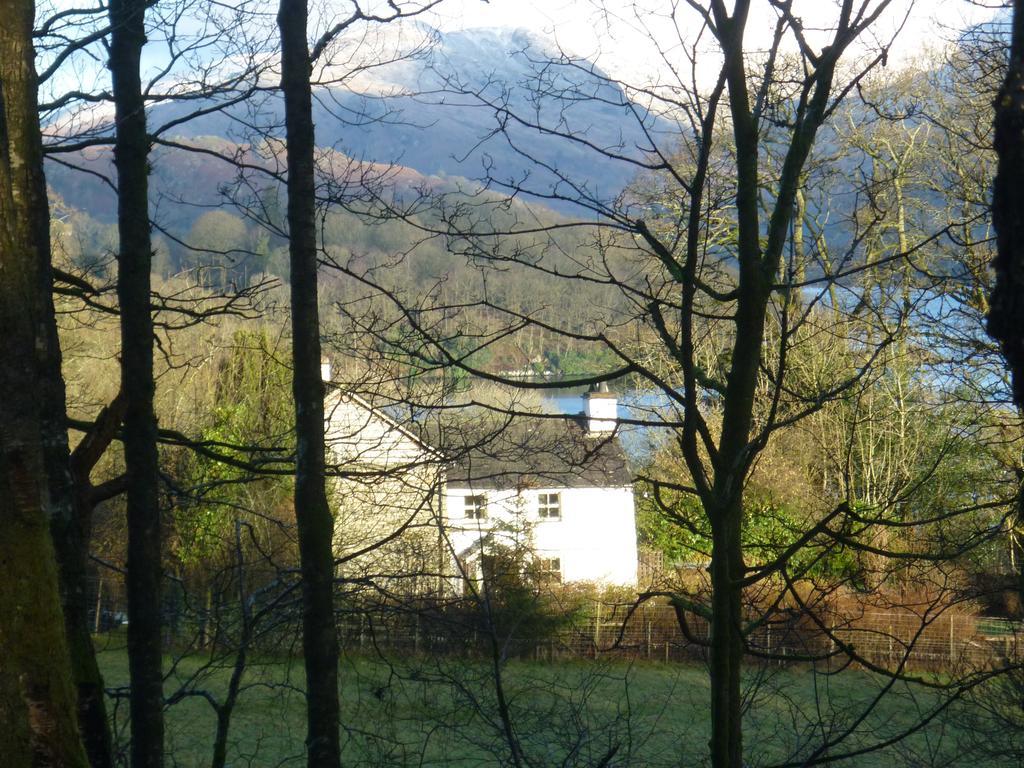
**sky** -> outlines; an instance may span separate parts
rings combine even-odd
[[[623,18],[632,16],[631,8],[635,6],[657,8],[668,3],[621,0],[446,0],[432,16],[437,27],[444,29],[459,29],[486,26],[513,26],[557,32],[586,46],[605,35],[596,9],[603,7]],[[958,28],[992,16],[991,8],[964,0],[895,0],[893,16],[909,10],[912,24],[906,29],[908,40],[922,41],[946,27]],[[794,13],[805,20],[830,18],[837,4],[834,0],[794,0]],[[755,0],[752,8],[764,10],[768,5],[763,0]],[[751,23],[750,27],[756,34],[759,25]]]
[[[670,23],[650,11],[671,5],[666,0],[478,0],[446,0],[427,21],[443,31],[493,26],[521,27],[553,35],[564,48],[573,53],[596,61],[607,71],[621,76],[649,77],[656,68],[653,60],[639,55],[639,51],[650,50],[646,35],[650,29],[664,31]],[[965,0],[895,0],[878,28],[879,34],[889,34],[907,17],[899,42],[893,49],[890,61],[898,65],[913,60],[924,48],[934,47],[955,38],[957,32],[970,25],[991,19],[994,14],[992,8]],[[755,0],[745,42],[749,49],[767,46],[770,39],[772,13],[764,0]],[[835,15],[837,0],[794,0],[794,13],[804,21],[805,29],[820,26]],[[680,1],[682,26],[687,33],[697,29],[694,14]],[[606,22],[600,7],[617,20],[613,28]],[[635,13],[636,7],[648,12]]]

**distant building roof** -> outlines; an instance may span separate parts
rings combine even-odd
[[[572,416],[511,414],[469,405],[451,412],[441,411],[422,420],[408,420],[401,422],[359,395],[331,386],[328,390],[328,417],[332,422],[329,438],[336,451],[352,444],[363,458],[383,452],[390,456],[401,448],[384,437],[389,432],[407,438],[428,454],[423,459],[445,465],[448,485],[484,490],[536,488],[620,488],[632,485],[633,477],[619,439],[613,431],[588,432],[588,418],[583,412]],[[365,416],[357,417],[340,406],[346,403],[354,404]]]
[[[518,417],[501,424],[494,418],[473,422],[462,429],[450,427],[430,440],[452,459],[448,471],[449,486],[478,488],[482,490],[519,489],[530,487],[549,488],[622,487],[632,485],[632,474],[619,441],[613,433],[588,434],[585,417],[581,414],[576,416],[542,417]]]

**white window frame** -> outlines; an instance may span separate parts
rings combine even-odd
[[[542,582],[553,583],[562,583],[563,579],[560,557],[541,557],[536,560],[537,573],[539,578]]]
[[[562,520],[561,494],[557,492],[552,493],[538,493],[538,517],[543,520]]]
[[[471,520],[480,520],[487,519],[487,499],[486,495],[480,494],[472,494],[463,497],[463,518]]]

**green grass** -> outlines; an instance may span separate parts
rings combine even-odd
[[[613,766],[697,766],[706,764],[709,688],[706,672],[701,665],[581,661],[511,662],[502,670],[506,694],[518,736],[532,765],[592,765],[614,751]],[[345,766],[477,766],[510,764],[497,706],[493,672],[483,660],[346,656],[340,673]],[[885,680],[854,670],[831,676],[814,674],[810,669],[749,669],[747,687],[750,703],[745,720],[745,751],[750,765],[763,766],[810,753],[823,739],[845,732],[885,685]],[[304,766],[303,670],[300,660],[256,659],[247,670],[244,690],[232,720],[228,756],[230,766]],[[954,708],[896,746],[843,761],[839,764],[869,768],[901,765],[964,764],[967,727],[962,709]],[[942,699],[919,686],[895,686],[833,751],[835,756],[866,747],[910,729]],[[192,694],[170,706],[167,724],[168,766],[209,765],[217,717],[206,700]],[[205,656],[193,655],[177,662],[166,684],[169,696],[185,681],[221,700],[231,672],[223,667],[204,669]],[[127,661],[122,642],[101,645],[100,661],[109,688],[127,684]],[[118,708],[119,724],[128,707],[123,701]]]

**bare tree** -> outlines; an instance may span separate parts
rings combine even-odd
[[[340,766],[338,676],[338,645],[334,614],[333,520],[327,498],[325,483],[324,390],[320,373],[321,355],[317,271],[315,174],[314,161],[315,138],[312,117],[311,61],[307,38],[308,7],[305,0],[282,0],[277,16],[281,35],[281,85],[284,96],[287,151],[288,221],[291,287],[293,378],[296,426],[296,460],[295,505],[303,580],[303,643],[307,688],[308,766],[322,768]]]
[[[164,742],[161,615],[162,554],[156,419],[153,404],[155,386],[153,371],[154,330],[150,304],[152,256],[150,229],[148,181],[150,140],[147,131],[140,68],[142,49],[146,41],[145,16],[149,4],[141,0],[116,0],[110,4],[110,66],[117,124],[114,154],[117,170],[119,250],[117,290],[120,310],[122,390],[125,398],[124,430],[128,532],[127,580],[130,622],[128,631],[129,661],[132,681],[130,706],[132,730],[131,763],[135,768],[163,766]]]
[[[179,113],[150,131],[146,124],[145,106],[162,102],[189,102],[247,90],[254,67],[240,54],[226,79],[211,83],[220,61],[203,61],[215,40],[230,48],[224,26],[211,18],[217,11],[207,9],[200,24],[188,3],[47,8],[35,34],[44,68],[40,76],[40,115],[49,132],[48,153],[57,166],[72,167],[87,147],[116,145],[113,153],[118,179],[109,165],[83,171],[86,178],[96,178],[100,193],[118,192],[121,280],[107,284],[77,265],[60,264],[58,291],[81,302],[98,316],[117,316],[123,323],[122,377],[131,391],[115,398],[93,423],[76,425],[86,433],[70,459],[70,473],[54,474],[54,498],[63,498],[67,514],[55,516],[52,527],[60,563],[67,635],[74,648],[73,667],[79,691],[79,711],[91,763],[96,767],[112,763],[109,731],[85,603],[85,579],[92,515],[96,505],[131,488],[132,512],[130,572],[144,575],[140,589],[130,589],[141,618],[130,633],[141,677],[136,693],[147,700],[151,720],[161,720],[163,706],[160,682],[160,631],[153,623],[161,609],[158,589],[161,571],[160,520],[157,493],[157,459],[153,361],[154,329],[180,328],[234,311],[264,288],[265,284],[245,286],[222,297],[224,303],[185,290],[163,296],[151,283],[152,259],[149,176],[151,143],[162,130],[171,130],[184,119]],[[116,436],[126,410],[133,413],[122,437],[133,446],[149,442],[147,451],[127,450],[129,474],[94,486],[89,475]],[[64,444],[64,466],[68,466],[64,395],[59,366],[44,391],[51,403],[53,444]],[[147,34],[163,48],[161,66],[148,82],[143,83],[140,61]],[[162,734],[153,735],[140,711],[137,723],[153,760],[162,747]],[[110,56],[110,87],[89,82],[88,72]],[[198,107],[188,115],[205,114],[223,105]],[[236,17],[245,13],[245,5],[222,12]],[[114,102],[113,122],[101,109]],[[136,329],[135,320],[144,315],[148,322]],[[101,263],[103,257],[95,253],[89,263]],[[134,642],[148,630],[148,641]],[[154,322],[153,313],[167,313]],[[109,297],[118,290],[118,303]]]
[[[287,157],[288,223],[291,291],[293,375],[296,422],[296,464],[295,505],[303,580],[303,635],[308,701],[308,765],[329,767],[340,765],[338,684],[337,679],[338,651],[333,602],[334,565],[332,517],[325,488],[324,387],[321,375],[321,357],[318,280],[316,167],[314,161],[315,137],[312,116],[312,66],[343,31],[360,22],[387,22],[410,14],[392,2],[385,17],[365,12],[359,3],[353,3],[349,14],[330,27],[310,49],[307,30],[309,15],[306,0],[281,0],[277,18],[281,36],[281,88],[284,96]],[[413,11],[418,14],[437,3],[427,2]]]
[[[827,662],[835,652],[867,664],[848,637],[830,630],[827,603],[837,585],[824,586],[809,599],[799,584],[836,553],[854,551],[887,579],[906,564],[946,562],[993,536],[992,518],[1005,514],[1007,496],[998,489],[983,501],[950,490],[945,507],[913,523],[919,490],[938,475],[914,450],[919,434],[898,427],[908,417],[906,368],[919,354],[902,344],[929,296],[927,279],[915,284],[915,260],[938,235],[909,229],[906,169],[877,165],[863,185],[826,145],[837,139],[832,123],[839,114],[870,115],[870,73],[885,61],[902,17],[867,43],[886,18],[890,2],[839,2],[829,23],[812,31],[786,2],[767,2],[759,7],[771,23],[768,47],[755,53],[747,44],[755,4],[741,0],[729,8],[722,2],[635,6],[634,25],[649,38],[663,65],[660,82],[640,86],[614,79],[567,53],[519,52],[536,66],[527,97],[516,102],[511,85],[449,76],[444,89],[495,113],[494,133],[537,171],[509,176],[485,162],[482,192],[437,197],[442,212],[425,222],[420,209],[383,200],[385,215],[401,214],[425,236],[444,236],[449,250],[466,255],[482,274],[480,292],[461,305],[436,286],[412,300],[381,275],[345,262],[335,265],[391,301],[398,319],[377,337],[427,368],[451,365],[481,378],[509,380],[478,361],[486,350],[537,331],[610,353],[613,362],[571,383],[590,383],[629,373],[669,402],[662,412],[636,422],[667,432],[686,470],[649,478],[666,500],[663,512],[679,528],[703,537],[710,576],[706,591],[679,587],[662,595],[678,607],[682,631],[707,649],[711,687],[711,763],[731,767],[743,764],[744,658],[773,658],[757,637],[785,606],[807,618],[833,643],[830,650],[808,650],[804,660]],[[824,448],[848,459],[843,486],[822,475],[819,496],[780,541],[754,539],[762,508],[752,500],[754,474],[770,442],[804,425],[832,404],[849,407],[854,447],[832,443]],[[522,140],[537,133],[587,150],[603,162],[626,164],[643,175],[619,198],[607,196]],[[605,304],[580,326],[541,301],[519,303],[500,286],[531,274],[561,284],[566,291],[603,286]],[[634,118],[643,139],[636,145],[596,143],[574,119],[574,107],[593,101]],[[812,763],[835,759],[856,729],[856,717],[792,757]],[[560,203],[586,215],[551,222],[496,195],[507,192],[520,200]],[[936,611],[963,598],[938,568]],[[925,718],[935,717],[979,677],[966,676]],[[960,444],[953,431],[933,439],[938,463]],[[697,516],[687,516],[667,500],[674,495],[697,500]],[[915,539],[901,532],[926,520],[935,528]],[[906,657],[889,669],[871,667],[900,681]],[[708,624],[708,638],[691,631],[687,621]],[[947,531],[961,524],[958,542],[951,546]],[[714,79],[705,76],[711,57],[719,67]],[[830,216],[843,224],[825,230]],[[867,417],[874,433],[861,431]]]
[[[870,89],[868,73],[887,56],[887,41],[861,55],[854,52],[890,3],[843,0],[827,29],[810,30],[782,0],[763,4],[774,28],[766,51],[749,50],[752,3],[692,2],[635,20],[660,45],[665,34],[678,38],[659,50],[675,82],[632,88],[569,56],[535,57],[534,102],[515,105],[495,82],[478,89],[450,79],[445,88],[496,114],[494,134],[539,169],[536,175],[509,177],[487,166],[483,189],[405,205],[377,190],[360,189],[351,208],[371,220],[404,219],[415,234],[380,262],[326,250],[327,208],[351,203],[352,175],[331,175],[332,154],[315,164],[312,106],[317,65],[342,31],[411,14],[372,15],[355,5],[318,40],[309,40],[309,5],[303,0],[281,0],[278,16],[285,109],[295,408],[297,442],[295,507],[302,566],[309,764],[340,764],[335,528],[327,505],[318,260],[349,280],[337,298],[361,345],[395,367],[395,400],[411,415],[428,405],[450,408],[447,390],[422,397],[402,380],[435,375],[447,386],[460,374],[501,381],[510,378],[483,361],[494,351],[531,366],[547,343],[563,352],[593,353],[593,367],[573,383],[595,383],[626,374],[662,395],[669,406],[633,421],[668,434],[676,459],[646,474],[660,512],[707,557],[711,583],[696,591],[681,583],[642,598],[667,598],[678,610],[680,628],[710,656],[713,764],[736,767],[743,761],[742,720],[751,700],[740,683],[744,660],[777,658],[762,639],[785,613],[809,621],[831,645],[807,649],[803,661],[873,663],[830,620],[829,598],[866,576],[893,584],[908,569],[942,563],[929,574],[941,596],[924,611],[920,629],[961,595],[942,567],[999,529],[998,517],[968,514],[1004,508],[998,492],[971,495],[928,464],[964,454],[961,441],[924,421],[950,404],[929,399],[911,379],[924,352],[906,339],[927,296],[913,280],[926,270],[912,262],[931,242],[906,221],[912,204],[906,153],[879,154],[869,142],[859,155],[875,169],[857,176],[818,144],[837,140],[829,123],[853,100],[852,122],[879,106],[849,97]],[[143,6],[122,0],[112,6],[112,60],[118,129],[125,396],[135,420],[124,429],[130,469],[141,458],[132,447],[157,438],[152,405],[151,251],[144,166],[149,150],[138,71]],[[523,131],[534,131],[640,173],[633,187],[612,199],[518,143]],[[573,121],[573,105],[593,99],[636,119],[642,141],[632,146],[597,141]],[[821,738],[794,746],[790,762],[817,764],[854,754],[853,736],[865,720],[819,722]],[[502,749],[513,764],[530,762],[502,684],[505,647],[492,622],[490,647]],[[278,456],[260,467],[256,448],[199,440],[165,430],[161,438],[247,472],[287,472]],[[757,495],[766,473],[803,462],[807,506],[789,518]],[[473,265],[454,285],[420,267],[414,258],[438,242]],[[139,551],[152,555],[148,575],[159,580],[160,542],[130,499],[130,513],[149,548],[132,546],[129,568],[139,567]],[[217,762],[225,760],[226,727],[240,689],[234,679],[227,698],[218,703]],[[362,581],[391,599],[386,580],[445,578],[440,561],[436,572],[369,574]],[[156,764],[156,720],[135,719],[144,730],[138,764]],[[951,694],[922,715],[925,723],[978,678],[932,687]],[[554,202],[583,215],[576,219],[535,212],[522,199]],[[813,438],[825,457],[780,458],[783,450],[801,451],[796,435]],[[891,668],[870,666],[892,682],[913,683],[902,655]],[[133,655],[142,646],[150,682],[159,677],[159,649],[133,641]],[[195,244],[216,257],[239,250],[231,238]],[[562,312],[565,291],[592,297],[586,309]],[[279,181],[285,174],[248,164],[252,154],[237,153],[239,167]],[[938,479],[951,509],[926,498],[920,489]],[[244,615],[236,669],[244,669],[251,627]],[[854,574],[827,571],[837,557],[855,552]],[[152,713],[160,694],[142,684],[137,692]],[[141,498],[155,508],[155,462]],[[706,83],[698,75],[698,59],[721,65]],[[516,404],[491,408],[502,420],[522,417]],[[597,80],[598,89],[572,85],[580,72]],[[258,198],[246,215],[270,219]],[[806,585],[824,571],[829,582],[808,592]],[[131,382],[129,360],[150,376]],[[389,543],[404,531],[398,524],[381,537]],[[708,638],[691,631],[700,621],[711,627]],[[554,98],[555,112],[529,106]],[[612,761],[615,744],[594,760]],[[691,12],[693,35],[679,21]],[[145,313],[151,325],[129,322]]]
[[[12,765],[86,766],[86,760],[75,718],[75,699],[57,589],[57,568],[48,526],[52,519],[71,512],[58,506],[68,500],[67,495],[51,497],[51,487],[65,482],[68,465],[58,466],[62,445],[46,422],[64,411],[47,416],[46,409],[54,404],[50,397],[37,398],[38,391],[52,392],[54,371],[59,381],[60,359],[51,291],[48,207],[42,164],[42,147],[37,119],[35,62],[32,44],[33,3],[8,3],[8,17],[0,34],[0,133],[3,143],[3,160],[0,164],[0,208],[3,222],[0,255],[3,271],[0,317],[5,364],[0,379],[4,427],[0,443],[0,483],[5,534],[0,545],[0,557],[10,578],[3,591],[5,626],[3,641],[4,668],[0,674],[0,708],[6,725],[0,741],[0,751]],[[48,470],[62,474],[48,479]]]
[[[70,468],[71,482],[60,489],[62,496],[55,492],[52,497],[70,499],[69,513],[54,518],[51,529],[60,570],[65,627],[72,652],[73,677],[78,691],[78,719],[92,768],[102,768],[113,765],[112,742],[104,696],[104,687],[91,636],[93,626],[89,621],[89,602],[87,592],[88,556],[93,514],[97,505],[123,492],[124,475],[94,485],[90,478],[91,473],[114,439],[122,421],[124,400],[119,396],[107,407],[103,408],[85,433],[73,452],[67,453],[67,428],[63,377],[58,373],[54,380],[61,383],[53,394],[51,413],[61,414],[63,423],[54,426],[54,434],[63,435],[63,466]]]

